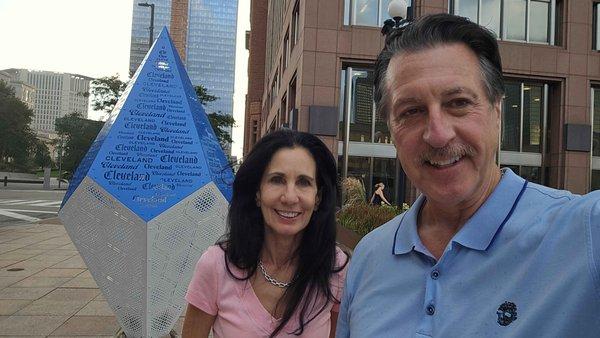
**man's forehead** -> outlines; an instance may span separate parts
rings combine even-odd
[[[409,51],[397,53],[391,59],[386,74],[386,78],[387,90],[407,81],[421,79],[423,72],[430,76],[439,76],[440,80],[448,80],[448,83],[436,82],[437,87],[446,94],[450,94],[463,91],[468,87],[459,83],[463,80],[474,77],[484,80],[477,56],[464,44],[459,43],[454,43],[450,44],[442,44],[414,51]]]

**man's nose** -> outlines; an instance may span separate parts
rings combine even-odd
[[[455,133],[454,126],[448,115],[439,107],[433,107],[429,109],[427,123],[423,136],[423,140],[434,148],[441,148],[447,145],[450,141],[454,139],[456,135]]]

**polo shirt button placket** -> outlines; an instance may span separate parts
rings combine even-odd
[[[431,304],[426,307],[426,311],[427,315],[432,316],[433,316],[435,312],[435,308],[434,305]]]
[[[430,275],[432,279],[437,280],[439,278],[440,274],[441,273],[437,270],[433,270]]]

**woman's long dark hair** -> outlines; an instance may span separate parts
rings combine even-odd
[[[281,299],[285,301],[285,308],[280,323],[270,335],[274,338],[291,319],[293,314],[298,310],[299,318],[298,328],[292,333],[298,335],[302,334],[305,326],[324,310],[329,301],[339,303],[330,289],[330,280],[333,274],[340,271],[344,266],[336,266],[336,229],[335,216],[336,198],[338,190],[336,165],[333,156],[324,143],[314,135],[285,129],[269,133],[256,143],[251,152],[246,156],[235,177],[233,185],[233,194],[228,215],[228,234],[218,243],[225,252],[225,264],[230,275],[239,280],[247,280],[255,274],[264,239],[264,225],[261,210],[256,204],[256,196],[263,175],[274,154],[279,150],[301,147],[309,151],[316,164],[317,187],[321,197],[318,209],[315,209],[307,226],[304,230],[301,242],[295,254],[298,262],[294,281],[285,291]],[[246,272],[246,276],[237,276],[230,270],[229,263]]]

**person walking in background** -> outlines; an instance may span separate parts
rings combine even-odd
[[[239,168],[233,184],[233,195],[228,215],[228,233],[224,238],[205,252],[198,262],[186,296],[188,304],[183,330],[183,337],[207,337],[212,328],[214,337],[334,337],[342,289],[349,257],[336,246],[335,206],[338,189],[335,160],[325,144],[314,135],[290,130],[280,130],[268,134],[257,143]]]
[[[384,191],[385,185],[380,182],[375,185],[375,190],[370,200],[370,204],[375,205],[391,205],[387,199],[385,197]]]

